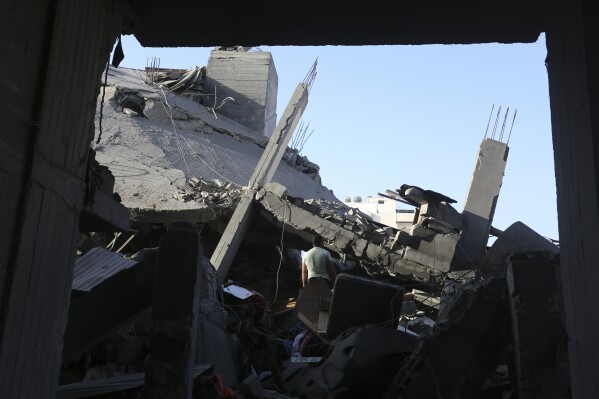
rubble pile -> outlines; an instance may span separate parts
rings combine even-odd
[[[190,95],[200,90],[204,73],[200,68],[185,72],[154,69],[147,72],[148,82],[135,72],[109,71],[111,107],[106,107],[105,134],[96,148],[98,159],[110,165],[115,177],[97,164],[90,165],[88,195],[65,335],[58,398],[284,398],[337,399],[453,398],[570,397],[562,290],[558,283],[559,247],[518,221],[503,232],[491,226],[508,154],[507,143],[484,138],[463,212],[452,207],[456,201],[440,193],[407,184],[380,195],[414,207],[414,220],[410,226],[377,223],[362,210],[345,205],[320,183],[319,168],[287,144],[306,103],[310,80],[299,84],[281,125],[269,141],[217,114],[217,108],[201,107]],[[325,259],[325,275],[310,276],[307,264],[317,252]],[[131,211],[131,224],[116,220],[124,205]],[[106,202],[118,190],[123,205]],[[488,239],[491,233],[499,237],[489,248]],[[319,248],[305,256],[311,245]]]
[[[298,149],[288,147],[285,151],[285,154],[283,155],[283,159],[287,164],[301,172],[307,175],[314,180],[319,184],[321,184],[321,178],[319,174],[320,169],[319,165],[309,161],[308,157],[300,154]]]
[[[210,181],[204,181],[196,177],[192,177],[188,182],[188,186],[182,189],[177,190],[172,196],[178,200],[184,202],[194,201],[200,204],[212,207],[216,209],[228,209],[234,206],[234,205],[244,191],[238,186],[231,182],[224,183],[218,179]]]
[[[192,96],[198,93],[204,93],[204,83],[206,76],[206,66],[201,67],[195,67],[187,70],[167,69],[154,68],[150,67],[146,68],[146,83],[154,83],[167,88],[172,91],[181,93]]]

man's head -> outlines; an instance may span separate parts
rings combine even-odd
[[[323,243],[323,237],[319,235],[317,235],[313,237],[312,241],[313,247],[322,247]]]

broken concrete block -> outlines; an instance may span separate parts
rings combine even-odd
[[[201,180],[196,177],[192,177],[189,181],[189,185],[194,188],[199,186],[201,182]]]
[[[412,292],[415,301],[420,303],[421,305],[434,308],[439,309],[440,302],[440,298],[420,290],[413,289]]]
[[[417,245],[413,243],[405,249],[404,259],[412,261],[444,272],[449,271],[452,260],[455,252],[456,246],[460,236],[456,234],[443,235],[437,234],[430,241],[422,239],[418,241]]]
[[[381,246],[370,243],[366,249],[366,254],[368,258],[378,264],[385,265],[385,266],[390,264],[389,259],[389,251],[385,248]]]
[[[352,247],[356,256],[361,257],[363,256],[365,250],[368,245],[368,241],[364,239],[358,238],[359,239],[355,239],[352,243]]]
[[[424,204],[419,207],[419,218],[418,223],[420,224],[424,218],[433,218],[449,224],[455,229],[459,230],[463,227],[462,215],[454,208],[450,205],[442,202],[443,203],[430,203]]]
[[[422,219],[422,225],[427,228],[439,234],[449,234],[455,232],[455,230],[452,225],[441,220],[434,218],[427,218]]]
[[[414,237],[421,238],[427,238],[437,234],[435,231],[426,228],[421,225],[413,225],[410,230],[410,235]]]
[[[397,244],[405,246],[410,244],[412,242],[412,238],[410,234],[402,230],[398,230],[396,234],[395,235],[393,243],[394,245]]]
[[[264,185],[264,189],[276,195],[280,198],[284,199],[287,195],[287,191],[286,187],[278,183],[274,182],[271,182]]]

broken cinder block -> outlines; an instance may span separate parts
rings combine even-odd
[[[264,189],[276,195],[280,198],[284,199],[287,195],[287,188],[284,186],[278,183],[274,182],[271,182],[264,185]]]

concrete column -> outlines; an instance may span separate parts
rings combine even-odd
[[[197,342],[197,325],[200,295],[200,280],[203,257],[203,249],[197,227],[193,224],[180,222],[172,225],[160,244],[154,289],[152,312],[152,326],[150,342],[150,356],[146,364],[144,399],[190,399],[192,394],[192,368],[195,356]]]
[[[217,270],[219,278],[223,281],[245,234],[251,217],[251,207],[254,197],[258,190],[271,180],[279,164],[304,110],[308,102],[308,88],[306,84],[300,83],[293,94],[279,122],[250,179],[248,190],[244,193],[211,258],[211,262]]]
[[[223,51],[213,50],[209,58],[206,73],[206,93],[214,94],[216,87],[217,101],[217,107],[224,98],[232,96],[236,101],[225,103],[219,112],[247,127],[267,137],[271,136],[276,124],[276,114],[278,78],[271,52]]]
[[[564,321],[562,292],[558,282],[559,264],[559,256],[549,252],[540,251],[515,254],[510,258],[507,268],[507,280],[512,326],[518,395],[519,399],[548,398],[570,398],[570,385],[567,352],[567,337]]]
[[[482,141],[479,153],[476,160],[473,174],[462,214],[464,227],[461,238],[458,243],[452,265],[452,270],[463,270],[475,268],[480,262],[485,254],[489,233],[493,219],[506,165],[509,147],[505,143],[487,138]]]
[[[596,336],[599,329],[599,308],[597,304],[597,288],[599,284],[599,177],[599,26],[599,10],[596,0],[551,0],[546,2],[546,9],[549,86],[556,175],[558,216],[561,253],[562,282],[568,335],[569,339],[568,347],[571,371],[572,394],[574,398],[599,398],[599,380],[596,375],[599,368],[599,341]]]

